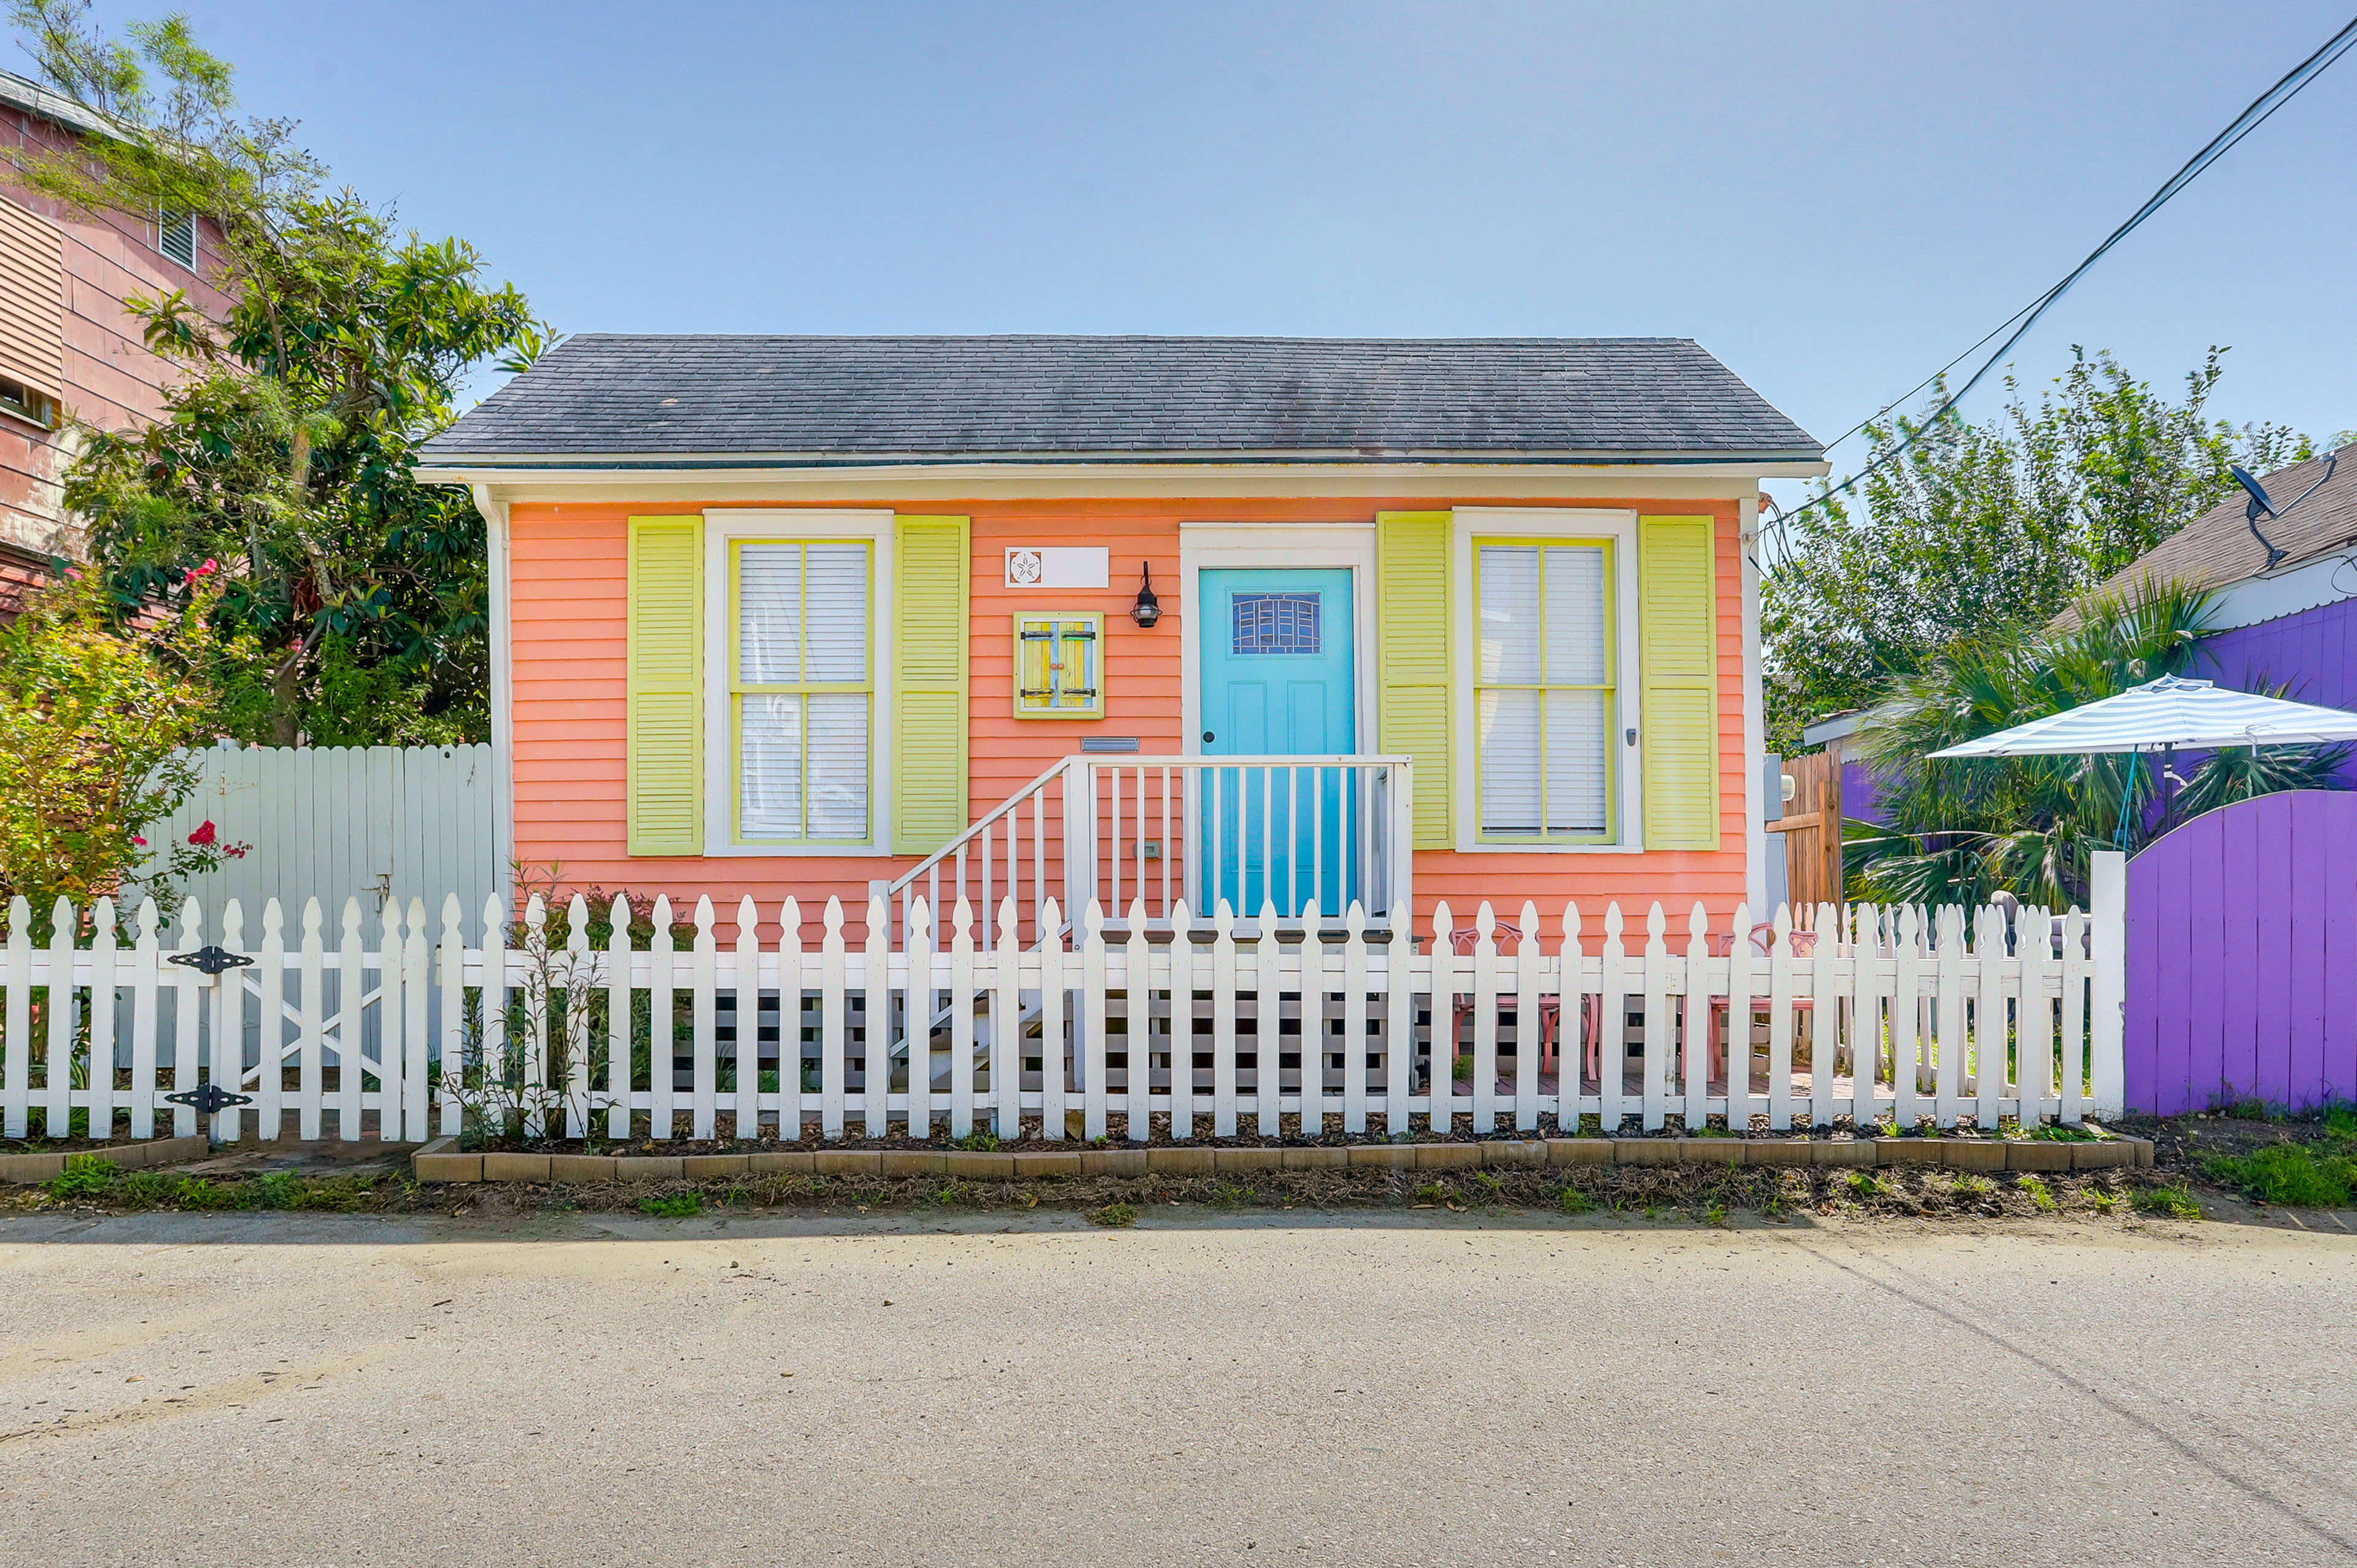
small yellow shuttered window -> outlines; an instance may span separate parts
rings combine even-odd
[[[1719,843],[1716,595],[1712,520],[1706,517],[1644,517],[1638,520],[1644,839],[1647,849],[1716,849]]]
[[[703,854],[702,518],[687,517],[634,517],[629,521],[626,756],[628,853],[634,855],[687,855]]]

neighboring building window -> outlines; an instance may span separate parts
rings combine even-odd
[[[1610,729],[1615,704],[1609,543],[1601,542],[1477,542],[1475,683],[1480,837],[1487,842],[1606,840],[1611,832]]]
[[[194,271],[197,260],[196,220],[193,213],[166,211],[158,216],[158,249],[165,257]]]
[[[0,374],[0,410],[46,427],[54,426],[56,408],[53,401],[42,393],[12,378]]]
[[[731,696],[737,752],[737,839],[746,843],[864,844],[870,840],[874,699],[871,544],[866,541],[739,542],[733,551]]]

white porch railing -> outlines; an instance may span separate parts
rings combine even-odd
[[[1046,937],[1040,913],[1051,897],[1067,912],[1094,900],[1108,912],[1108,929],[1123,935],[1133,918],[1165,934],[1182,905],[1203,925],[1224,901],[1255,935],[1265,915],[1293,930],[1313,917],[1334,928],[1355,901],[1376,930],[1413,907],[1410,767],[1405,757],[1370,756],[1269,757],[1082,757],[1065,758],[977,821],[954,841],[883,888],[904,940],[914,897],[938,911],[963,901],[987,911],[1014,897],[1018,940],[1035,945]],[[984,929],[981,950],[993,951],[999,933]]]
[[[81,940],[70,908],[38,947],[21,899],[0,947],[0,1133],[116,1135],[196,1132],[198,1112],[164,1098],[212,1082],[249,1101],[213,1116],[214,1135],[415,1139],[458,1130],[463,1108],[446,1067],[485,1060],[543,1090],[568,1135],[673,1138],[829,1137],[1021,1133],[1130,1138],[1416,1131],[1524,1131],[1593,1115],[1605,1129],[1720,1118],[1736,1133],[1893,1116],[1900,1127],[2116,1114],[2123,1101],[2120,1012],[2124,875],[2103,856],[2093,913],[1820,907],[1811,944],[1783,912],[1756,942],[1743,911],[1717,933],[1696,906],[1677,936],[1657,903],[1634,931],[1614,904],[1598,920],[1567,905],[1550,934],[1527,903],[1510,929],[1482,905],[1461,949],[1444,905],[1420,944],[1405,921],[1376,933],[1354,906],[1339,931],[1241,930],[1223,911],[1200,939],[1155,940],[1141,912],[1117,938],[1092,904],[1069,940],[1052,895],[1041,906],[1042,940],[1020,940],[1014,897],[1003,896],[989,950],[963,902],[938,932],[920,896],[897,944],[880,896],[869,902],[865,946],[847,945],[844,908],[830,899],[813,947],[793,900],[774,910],[782,937],[764,946],[752,900],[742,900],[726,946],[708,897],[677,938],[666,899],[638,939],[619,899],[609,944],[592,948],[589,906],[573,899],[557,942],[517,938],[501,908],[488,904],[471,946],[454,895],[431,930],[423,903],[393,901],[369,921],[350,903],[332,941],[313,901],[292,940],[273,901],[253,940],[234,903],[213,932],[191,903],[166,946],[152,905],[120,944],[108,908]],[[250,961],[213,974],[173,961],[208,950]],[[552,930],[536,900],[523,930]],[[1172,924],[1198,930],[1179,898]]]

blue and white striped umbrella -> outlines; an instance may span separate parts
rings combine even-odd
[[[2357,714],[2217,687],[2211,682],[2166,676],[2118,694],[1929,754],[1937,758],[2128,753],[2173,747],[2203,750],[2236,746],[2357,741]]]

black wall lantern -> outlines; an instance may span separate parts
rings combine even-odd
[[[1138,628],[1150,629],[1156,625],[1161,613],[1158,600],[1151,585],[1150,563],[1144,563],[1142,585],[1131,612],[1133,618]]]

